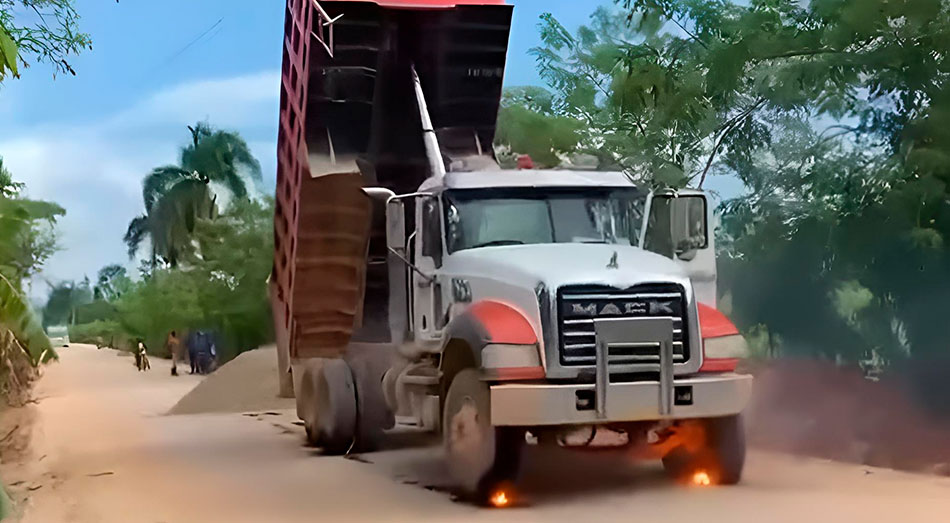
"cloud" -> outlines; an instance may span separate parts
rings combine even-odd
[[[0,129],[0,154],[16,179],[27,183],[28,197],[55,201],[67,210],[58,227],[62,250],[48,261],[40,282],[31,290],[34,297],[45,293],[44,280],[56,281],[94,276],[100,267],[112,263],[126,263],[128,259],[122,237],[129,221],[142,212],[141,179],[152,167],[176,162],[179,147],[189,139],[185,125],[206,119],[215,126],[240,131],[262,164],[265,192],[273,189],[276,166],[276,136],[279,89],[278,73],[269,71],[250,75],[185,83],[156,92],[133,106],[94,122],[64,125],[53,122],[25,128]]]
[[[277,109],[279,101],[280,75],[276,70],[237,77],[197,81],[179,85],[159,92],[140,103],[116,115],[109,120],[108,126],[123,128],[140,126],[142,121],[153,125],[172,124],[177,125],[192,123],[197,119],[207,118],[217,126],[228,128],[270,126],[277,127]]]

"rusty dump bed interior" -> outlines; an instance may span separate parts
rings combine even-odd
[[[286,5],[278,145],[278,168],[275,220],[275,257],[270,289],[278,344],[286,345],[292,358],[339,357],[351,340],[380,341],[389,340],[388,311],[389,288],[384,216],[380,204],[372,202],[360,189],[365,186],[382,186],[397,192],[412,192],[430,175],[411,73],[413,66],[420,78],[434,126],[447,166],[457,158],[491,157],[511,20],[511,7],[498,0],[288,0]]]

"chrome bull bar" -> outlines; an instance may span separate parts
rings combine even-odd
[[[658,413],[663,416],[672,415],[674,391],[673,317],[648,317],[644,318],[608,318],[594,320],[596,341],[595,394],[595,411],[598,418],[609,419],[607,399],[610,385],[610,349],[628,349],[657,348],[659,355],[659,364],[643,365],[644,370],[659,370]],[[656,362],[655,355],[643,356]]]

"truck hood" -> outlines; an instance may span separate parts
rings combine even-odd
[[[448,275],[486,278],[522,287],[533,287],[542,282],[550,289],[572,284],[600,284],[623,288],[641,283],[658,282],[673,282],[688,286],[689,279],[685,271],[675,262],[665,257],[631,246],[620,245],[560,243],[488,247],[459,251],[447,257],[442,272]]]

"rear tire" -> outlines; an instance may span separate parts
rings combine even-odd
[[[691,482],[697,473],[704,472],[708,475],[710,483],[721,485],[735,485],[741,480],[746,451],[745,433],[741,415],[724,417],[702,419],[705,436],[705,440],[699,448],[691,451],[683,446],[675,448],[662,458],[664,467],[669,475],[680,481]]]
[[[476,369],[465,369],[456,374],[448,389],[444,404],[442,423],[442,436],[448,469],[461,494],[479,503],[485,503],[495,491],[515,482],[520,466],[520,456],[524,441],[524,430],[510,427],[493,427],[491,423],[490,392],[488,384],[482,381]]]
[[[394,427],[394,417],[388,406],[383,393],[382,382],[383,374],[377,371],[367,361],[354,361],[350,366],[354,380],[357,404],[356,442],[355,449],[361,452],[375,451],[379,446],[383,438],[384,430]]]
[[[313,446],[322,447],[327,454],[342,454],[349,450],[353,444],[356,428],[357,409],[356,404],[356,388],[352,374],[346,362],[339,359],[326,359],[307,362],[302,376],[300,389],[297,396],[298,416],[303,419],[308,443]]]

